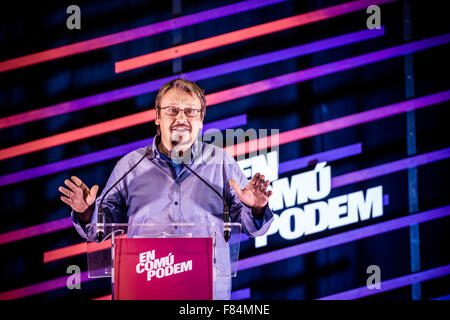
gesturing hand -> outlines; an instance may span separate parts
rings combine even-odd
[[[246,206],[250,207],[256,211],[259,211],[267,205],[269,197],[272,195],[272,191],[267,191],[270,181],[265,179],[264,175],[260,175],[259,173],[256,173],[244,189],[241,189],[237,182],[231,179],[229,181],[231,185],[236,192],[239,198]]]
[[[64,182],[65,184],[70,190],[60,186],[58,190],[65,195],[60,197],[61,200],[68,205],[75,211],[79,213],[85,213],[95,201],[97,193],[99,188],[98,185],[94,185],[90,190],[78,177],[72,175],[71,180],[67,179]]]

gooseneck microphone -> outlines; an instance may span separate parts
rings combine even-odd
[[[227,243],[231,235],[230,216],[229,212],[229,208],[223,196],[211,185],[199,175],[191,168],[183,163],[183,167],[184,167],[194,174],[197,177],[212,190],[219,196],[223,203],[224,221],[224,238]]]
[[[182,165],[191,172],[219,196],[223,203],[224,221],[224,238],[227,243],[231,235],[231,228],[230,221],[231,223],[230,217],[229,208],[222,194],[217,191],[212,185],[205,180],[199,175],[191,168],[185,164],[182,159],[184,154],[184,152],[180,150],[179,151],[175,151],[175,155],[179,158],[177,160],[181,161]],[[182,139],[181,136],[177,142],[176,137],[172,137],[171,142],[174,147],[181,142]]]
[[[107,194],[121,181],[132,171],[136,168],[136,167],[143,159],[152,155],[153,153],[151,147],[147,147],[146,151],[144,155],[139,161],[135,164],[120,178],[104,193],[99,204],[97,215],[98,220],[97,227],[96,237],[98,242],[101,242],[104,236],[104,221],[103,202]]]

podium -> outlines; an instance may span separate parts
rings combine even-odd
[[[236,277],[242,225],[238,223],[228,223],[227,227],[231,228],[231,237],[227,243],[224,238],[224,222],[212,222],[208,223],[156,223],[134,224],[109,223],[101,224],[87,224],[86,229],[88,237],[87,244],[88,278],[98,278],[111,277],[112,300],[200,300],[227,299],[226,289],[231,287],[231,277]],[[96,235],[99,230],[103,231],[103,237],[100,241],[96,240]]]

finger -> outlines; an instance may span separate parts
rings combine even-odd
[[[264,175],[260,175],[260,176],[255,185],[255,189],[258,191],[262,191],[262,184],[263,186],[265,176]]]
[[[270,180],[266,180],[261,186],[262,191],[263,191],[265,192],[269,186],[270,184]]]
[[[270,190],[268,191],[266,191],[265,194],[268,198],[269,197],[272,195],[272,191]]]
[[[58,189],[59,191],[68,197],[71,198],[73,194],[73,192],[65,188],[60,186]]]
[[[90,192],[89,188],[82,182],[82,180],[75,176],[72,176],[71,179],[74,183],[77,186],[83,190],[83,193],[85,196],[89,194]]]
[[[242,190],[238,183],[232,179],[230,179],[229,182],[233,189],[234,189],[238,196],[241,196],[243,191]]]
[[[252,178],[250,182],[251,184],[255,185],[258,180],[260,176],[259,172],[258,174],[257,172]]]
[[[94,185],[90,190],[90,195],[94,198],[95,198],[99,189],[99,186],[98,185]]]
[[[60,198],[62,202],[63,202],[70,206],[72,205],[72,200],[66,197],[61,196]]]
[[[74,192],[76,192],[78,188],[73,182],[67,179],[63,182]]]
[[[82,180],[75,176],[72,176],[71,179],[74,183],[76,186],[81,187],[83,184]]]
[[[258,180],[257,185],[261,185],[265,180],[265,176],[264,175],[260,175],[259,179]]]

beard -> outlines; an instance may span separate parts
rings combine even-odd
[[[191,125],[187,122],[188,123],[184,123],[174,122],[170,127],[171,136],[170,139],[173,147],[175,147],[179,145],[184,145],[190,142],[191,135],[192,129]]]
[[[190,126],[177,124],[172,126],[171,127],[171,135],[170,140],[172,145],[171,156],[174,159],[179,159],[183,158],[184,154],[184,150],[186,150],[191,144],[191,132],[192,130]]]

